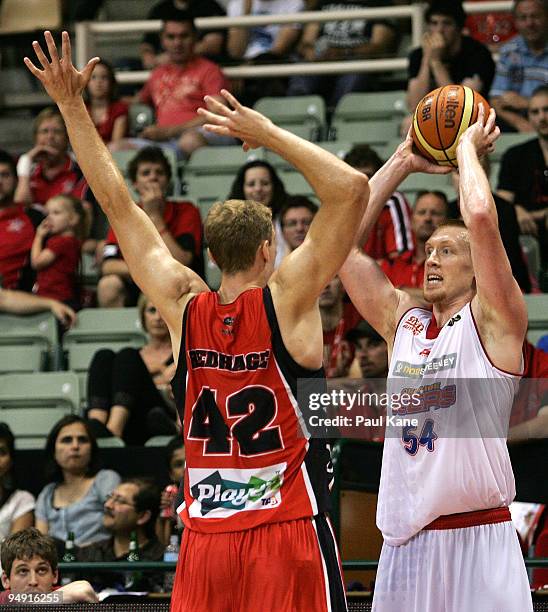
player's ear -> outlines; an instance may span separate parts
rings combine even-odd
[[[1,575],[1,580],[3,588],[6,590],[10,588],[10,582],[9,578],[5,572],[4,570]]]

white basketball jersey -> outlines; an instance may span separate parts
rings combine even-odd
[[[492,365],[481,343],[468,303],[436,334],[427,332],[433,317],[431,311],[415,308],[405,313],[398,325],[389,370],[388,390],[393,399],[387,420],[377,513],[377,524],[387,544],[398,546],[404,543],[438,516],[507,506],[515,497],[515,484],[506,442],[506,436],[512,402],[520,376],[501,371]]]

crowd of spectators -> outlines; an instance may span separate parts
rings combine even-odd
[[[58,578],[56,546],[61,551],[70,531],[74,533],[78,561],[113,561],[127,558],[132,533],[136,535],[142,559],[160,560],[170,535],[180,529],[175,510],[174,488],[163,493],[146,477],[121,480],[116,471],[99,469],[97,437],[117,436],[128,445],[142,445],[154,435],[176,436],[165,451],[172,485],[181,483],[185,452],[178,435],[180,428],[169,383],[175,372],[169,333],[153,302],[141,296],[129,273],[115,234],[108,226],[71,152],[61,114],[47,107],[34,120],[34,145],[18,159],[0,149],[0,310],[18,315],[50,310],[65,328],[73,324],[82,305],[80,279],[81,253],[93,254],[99,275],[95,300],[99,307],[138,306],[147,341],[141,349],[99,350],[89,366],[85,417],[64,417],[49,433],[45,450],[48,482],[37,498],[18,487],[13,474],[14,438],[8,426],[0,423],[0,539],[8,538],[2,546],[3,586],[16,592],[18,564],[42,564],[49,593]],[[207,132],[197,111],[206,95],[217,97],[221,87],[240,92],[248,103],[266,94],[322,94],[330,110],[350,91],[375,91],[379,82],[368,73],[323,76],[301,75],[287,80],[228,82],[220,66],[230,61],[250,63],[365,59],[390,56],[396,52],[401,37],[396,22],[389,20],[355,20],[214,30],[196,30],[193,18],[226,14],[222,5],[214,0],[164,0],[150,9],[149,18],[163,20],[162,33],[146,35],[140,46],[140,66],[153,72],[133,100],[120,100],[113,66],[104,60],[97,64],[86,91],[87,108],[101,136],[113,151],[135,150],[127,174],[138,204],[153,223],[175,259],[204,276],[202,222],[195,202],[169,196],[173,170],[165,149],[184,161],[199,147],[236,143],[231,139]],[[548,14],[544,0],[517,0],[505,20],[468,19],[459,0],[431,0],[425,14],[427,28],[419,48],[410,50],[407,91],[409,113],[430,89],[456,82],[477,89],[496,108],[503,131],[530,132],[531,139],[506,151],[502,160],[495,197],[501,235],[516,279],[524,293],[539,287],[527,268],[518,235],[531,234],[538,240],[544,268],[548,263]],[[448,202],[445,193],[428,189],[409,202],[401,192],[393,193],[363,244],[364,252],[377,262],[394,285],[420,297],[424,273],[425,243],[442,220],[459,217],[459,201]],[[357,313],[336,276],[320,296],[326,377],[358,379],[361,391],[373,388],[388,372],[387,344]],[[237,170],[226,199],[254,199],[272,208],[277,246],[276,265],[303,243],[318,206],[304,195],[288,193],[277,170],[265,160],[252,160]],[[386,0],[229,0],[225,10],[228,16],[293,13],[305,10],[347,10],[391,4]],[[539,390],[534,410],[519,398],[510,433],[511,443],[548,435],[546,391]],[[371,178],[384,162],[370,144],[356,144],[344,160]],[[129,137],[128,105],[135,102],[151,105],[156,119],[135,137]],[[527,344],[524,348],[529,378],[546,377],[546,353]],[[126,587],[124,574],[89,578],[95,589]],[[93,601],[88,582],[63,586],[75,601]],[[371,428],[365,438],[382,442],[383,430]],[[384,415],[382,406],[365,407],[367,417]],[[158,588],[159,577],[151,576],[140,588]],[[500,56],[495,64],[492,53],[495,45]],[[458,172],[452,174],[458,195]]]

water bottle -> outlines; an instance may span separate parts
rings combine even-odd
[[[138,545],[138,540],[136,531],[131,531],[129,550],[126,560],[129,562],[136,562],[140,561],[140,557]],[[138,571],[126,572],[125,588],[129,591],[137,589],[142,578],[142,572]]]
[[[177,562],[179,553],[179,545],[178,536],[175,534],[170,536],[170,541],[165,550],[163,558],[164,562]],[[164,592],[171,592],[173,588],[174,580],[175,576],[175,572],[171,571],[166,571],[164,574]]]
[[[62,559],[61,559],[63,563],[74,563],[76,560],[76,556],[74,550],[75,545],[74,541],[75,539],[74,532],[68,532],[68,536],[65,542],[65,548],[64,553]],[[61,586],[68,584],[74,580],[74,574],[67,573],[62,576],[61,582]]]

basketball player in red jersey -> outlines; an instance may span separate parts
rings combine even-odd
[[[425,246],[424,298],[433,305],[431,311],[406,293],[395,289],[376,264],[355,247],[339,274],[358,312],[386,339],[389,349],[389,391],[405,388],[423,398],[418,404],[390,410],[392,414],[409,421],[386,429],[376,523],[385,537],[378,568],[373,605],[374,612],[455,612],[460,611],[533,612],[525,566],[508,508],[515,495],[515,484],[505,439],[513,397],[523,369],[521,350],[527,326],[527,312],[521,291],[512,273],[498,229],[497,215],[488,180],[478,158],[491,148],[498,135],[493,109],[486,122],[482,104],[477,121],[464,132],[457,147],[460,182],[460,208],[464,223],[448,222],[437,227]],[[382,203],[406,177],[404,160],[411,152],[410,136],[370,182],[371,196],[360,230],[366,234],[382,209]],[[385,198],[376,199],[384,190]]]

